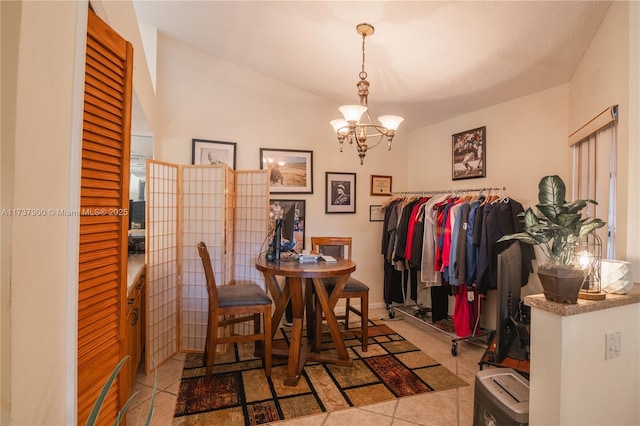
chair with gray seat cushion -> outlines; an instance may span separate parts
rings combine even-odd
[[[252,341],[264,341],[264,352],[263,363],[266,376],[271,376],[271,311],[272,301],[266,293],[256,283],[216,286],[215,279],[208,250],[204,242],[198,242],[197,249],[202,261],[207,283],[208,297],[208,322],[204,353],[204,362],[206,367],[205,380],[211,380],[215,357],[217,344]],[[254,324],[254,333],[249,335],[235,335],[231,333],[218,336],[219,327],[230,326],[234,324],[252,320]],[[263,318],[264,328],[261,327],[261,318]]]
[[[362,342],[362,351],[366,353],[368,346],[368,309],[369,287],[360,281],[350,276],[343,290],[338,297],[345,300],[345,311],[344,315],[336,315],[338,320],[344,320],[344,325],[346,334],[353,334],[360,335]],[[331,256],[338,258],[345,258],[351,260],[352,244],[352,237],[311,237],[311,248],[312,252]],[[316,336],[320,336],[322,324],[323,315],[318,302],[316,305]],[[329,295],[337,283],[337,278],[331,277],[322,279]],[[351,312],[360,317],[360,328],[350,328],[349,317]],[[351,299],[360,298],[360,306],[359,308],[351,304]],[[315,348],[318,351],[321,338],[317,338]]]

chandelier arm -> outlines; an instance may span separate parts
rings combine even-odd
[[[387,134],[383,134],[378,132],[373,134],[367,134],[367,138],[365,143],[368,149],[374,148],[376,146],[386,137],[388,138]],[[357,138],[352,134],[343,134],[342,141],[350,144],[351,145],[356,146],[360,145]],[[340,138],[337,139],[340,140]]]
[[[367,136],[369,137],[386,136],[388,135],[390,131],[388,129],[381,125],[373,123],[359,123],[355,126],[358,128],[372,129],[376,132],[374,133],[368,133],[367,131]]]

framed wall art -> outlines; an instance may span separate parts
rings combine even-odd
[[[486,176],[486,126],[485,126],[452,135],[452,180],[484,177]]]
[[[290,243],[295,240],[295,246],[291,249],[299,253],[303,253],[305,242],[305,231],[306,205],[305,200],[293,200],[271,199],[269,207],[269,216],[270,230],[275,229],[275,220],[279,218],[283,219],[282,234],[282,238]],[[285,246],[288,243],[283,241]]]
[[[325,199],[325,213],[356,213],[356,173],[326,172]]]
[[[197,165],[215,165],[226,164],[231,168],[235,170],[236,168],[236,143],[232,142],[213,141],[209,140],[196,139],[192,139],[192,164]]]
[[[392,176],[371,175],[370,195],[375,196],[390,196],[392,189]]]
[[[260,148],[260,169],[268,169],[270,180],[270,193],[274,194],[279,193],[288,193],[313,194],[313,151]]]
[[[369,221],[371,222],[375,222],[384,221],[384,211],[380,208],[383,206],[379,205],[370,205],[370,210]]]

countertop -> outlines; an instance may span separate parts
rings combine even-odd
[[[606,293],[606,300],[597,301],[578,299],[577,304],[563,304],[546,300],[544,294],[538,294],[525,296],[524,301],[525,305],[553,313],[560,316],[569,316],[627,305],[629,304],[640,303],[640,284],[635,282],[633,288],[626,294],[622,295],[610,293]]]
[[[128,257],[127,282],[127,294],[129,293],[134,284],[143,272],[145,265],[145,256],[142,252],[141,254],[130,254]]]

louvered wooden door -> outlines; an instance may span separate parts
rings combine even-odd
[[[82,156],[79,267],[78,332],[78,424],[84,424],[104,382],[125,353],[124,345],[127,275],[127,245],[129,180],[130,128],[133,52],[132,46],[111,29],[90,10],[88,23]],[[128,397],[125,380],[117,379],[100,413],[99,424],[112,424],[122,403]]]

